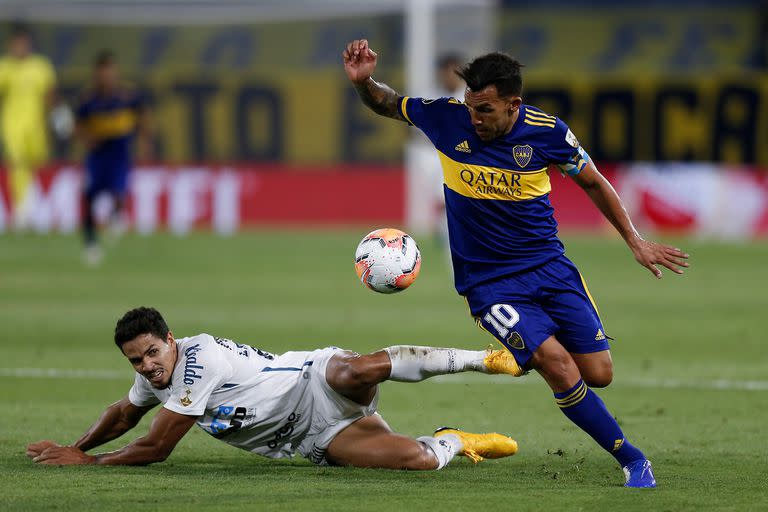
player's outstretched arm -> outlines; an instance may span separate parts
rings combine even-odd
[[[380,115],[401,121],[407,122],[405,118],[400,114],[397,105],[399,94],[386,84],[376,82],[372,77],[377,61],[377,55],[370,47],[366,39],[352,41],[348,44],[342,55],[344,64],[345,73],[354,86],[363,103],[376,113]]]
[[[147,412],[155,406],[141,407],[133,405],[126,397],[108,407],[101,416],[72,446],[84,451],[94,448],[118,437],[134,427]],[[29,444],[26,452],[29,457],[34,458],[50,447],[60,447],[59,443],[47,440]]]
[[[155,406],[139,407],[131,403],[127,397],[109,406],[96,423],[89,428],[73,445],[83,451],[87,451],[91,449],[102,445],[121,436],[126,432],[135,427],[144,415]]]
[[[147,435],[137,439],[123,448],[112,452],[95,455],[89,455],[76,446],[69,447],[51,446],[33,459],[37,463],[60,465],[83,464],[126,465],[145,465],[165,460],[170,454],[180,440],[189,430],[196,421],[196,417],[179,414],[163,408],[158,413],[153,420]]]
[[[589,161],[582,171],[572,176],[574,180],[589,196],[594,203],[622,236],[631,250],[637,262],[648,269],[658,278],[662,278],[662,273],[657,265],[661,265],[678,274],[683,274],[683,269],[690,265],[685,261],[689,255],[677,248],[643,239],[635,228],[621,200],[615,190],[604,176],[598,171],[593,162]]]

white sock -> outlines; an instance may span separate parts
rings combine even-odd
[[[446,348],[401,345],[384,348],[391,360],[391,371],[389,380],[404,382],[418,382],[433,376],[468,371],[488,372],[483,360],[487,355],[485,351],[474,351]]]
[[[424,444],[430,448],[435,455],[438,461],[438,466],[436,470],[443,469],[456,455],[462,449],[463,445],[459,438],[453,434],[446,434],[437,438],[429,436],[418,437],[416,440]]]

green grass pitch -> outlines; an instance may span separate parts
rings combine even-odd
[[[114,322],[128,307],[156,305],[179,337],[206,331],[276,352],[334,345],[365,352],[398,343],[482,348],[493,340],[473,325],[462,299],[454,293],[445,255],[433,241],[422,239],[423,273],[411,289],[394,297],[374,294],[356,282],[351,256],[365,229],[323,232],[256,231],[227,239],[199,233],[183,240],[164,235],[127,238],[108,252],[104,266],[91,270],[80,265],[77,237],[2,236],[0,240],[0,510],[353,510],[690,510],[755,510],[768,508],[768,352],[764,328],[768,303],[768,246],[681,242],[691,254],[691,270],[683,277],[668,274],[659,282],[637,264],[620,241],[597,238],[566,238],[568,253],[584,273],[613,342],[615,380],[611,387],[599,392],[628,435],[653,461],[660,488],[650,491],[624,490],[622,473],[611,458],[562,416],[538,375],[517,379],[465,374],[416,384],[385,383],[382,388],[381,412],[395,430],[416,436],[442,425],[508,433],[521,443],[516,457],[474,465],[460,458],[442,471],[417,473],[317,467],[302,459],[271,461],[234,449],[194,429],[165,463],[142,468],[110,467],[38,467],[23,456],[26,443],[45,438],[69,443],[77,438],[108,404],[127,394],[133,371],[110,341]],[[42,368],[104,372],[56,378],[27,375]],[[127,438],[146,431],[146,420]],[[119,439],[106,448],[120,447],[127,439]]]

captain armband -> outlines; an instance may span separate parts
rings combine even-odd
[[[579,145],[576,152],[571,156],[569,160],[564,163],[558,165],[559,168],[562,174],[572,176],[581,172],[590,160],[590,158],[586,151]]]

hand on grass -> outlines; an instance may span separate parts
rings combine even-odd
[[[37,463],[55,465],[74,465],[91,464],[95,463],[96,458],[83,452],[79,448],[68,446],[51,446],[43,451],[41,454],[33,458],[33,461]]]
[[[27,447],[26,451],[26,455],[31,458],[34,458],[40,455],[42,452],[51,447],[59,447],[60,445],[52,441],[48,440],[42,440],[34,443],[30,443]]]

